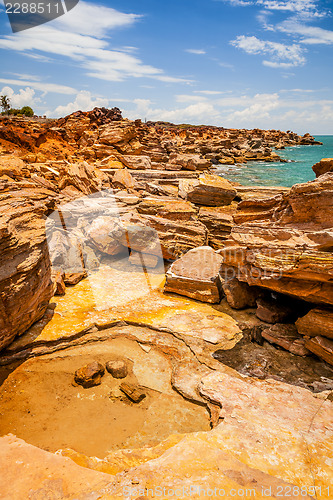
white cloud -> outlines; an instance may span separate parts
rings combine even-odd
[[[222,91],[218,91],[206,90],[202,90],[200,91],[196,91],[194,92],[206,95],[219,95],[225,93]]]
[[[183,95],[176,95],[175,97],[177,102],[203,102],[207,99],[205,96],[201,95],[202,96],[194,95],[185,95],[181,94]]]
[[[126,110],[126,116],[133,119],[138,117],[142,119],[168,121],[178,123],[210,124],[219,120],[220,114],[213,104],[202,102],[191,104],[185,108],[167,109],[153,108],[151,100],[141,99],[136,99],[132,102],[136,105],[135,109]]]
[[[185,51],[189,53],[198,55],[202,55],[206,54],[206,51],[202,49],[185,49]]]
[[[286,45],[281,43],[261,40],[254,36],[247,36],[241,35],[229,43],[234,46],[243,50],[247,53],[252,55],[256,54],[269,55],[272,59],[272,61],[264,61],[265,66],[288,68],[294,66],[303,65],[306,61],[303,55],[303,50],[299,45],[295,44]]]
[[[111,8],[86,2],[81,0],[76,7],[65,15],[47,24],[14,34],[5,36],[0,39],[0,48],[22,52],[28,56],[39,57],[41,52],[50,55],[56,55],[72,59],[79,66],[85,69],[87,75],[99,79],[111,81],[121,81],[131,77],[148,77],[167,82],[189,82],[185,79],[165,75],[163,70],[143,63],[140,59],[127,52],[129,48],[110,50],[107,38],[111,30],[127,27],[138,21],[142,17],[134,14],[125,14]]]
[[[279,108],[279,95],[276,93],[272,94],[256,94],[251,100],[251,105],[241,110],[232,112],[227,118],[229,120],[236,120],[240,119],[243,121],[249,121],[253,123],[257,120],[270,117],[270,112],[275,109]]]
[[[5,95],[9,97],[10,101],[11,107],[16,108],[21,108],[24,106],[32,106],[36,103],[35,95],[35,91],[31,88],[28,87],[24,89],[20,89],[17,94],[10,86],[4,86],[0,92],[0,95]]]
[[[290,20],[284,22],[277,26],[280,31],[295,35],[299,35],[304,37],[300,41],[300,43],[307,44],[333,44],[333,31],[328,30],[318,27],[304,25],[294,21]]]
[[[234,6],[248,6],[255,5],[268,10],[277,11],[291,12],[302,16],[307,17],[311,16],[320,17],[324,16],[324,12],[320,12],[318,8],[319,4],[318,0],[221,0]]]
[[[89,91],[80,91],[77,95],[74,101],[62,106],[62,105],[58,106],[54,111],[50,111],[46,112],[47,116],[55,117],[59,117],[68,115],[74,112],[79,110],[84,111],[88,111],[96,107],[100,107],[107,106],[109,102],[107,98],[99,98],[101,97],[94,98]]]
[[[44,94],[48,92],[52,92],[60,94],[75,94],[77,91],[73,88],[68,86],[57,84],[43,82],[35,81],[27,81],[19,79],[10,79],[0,78],[0,83],[17,86],[28,86],[36,90],[42,91]]]

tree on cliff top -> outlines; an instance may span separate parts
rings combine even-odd
[[[0,98],[0,103],[2,110],[3,108],[4,113],[8,113],[8,112],[10,109],[10,100],[8,96],[6,95],[1,95]]]

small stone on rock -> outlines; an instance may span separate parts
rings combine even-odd
[[[98,362],[95,361],[84,366],[75,372],[74,380],[77,384],[81,385],[85,388],[92,387],[101,384],[101,378],[104,374],[105,370],[103,366]]]
[[[107,371],[115,378],[119,379],[124,378],[127,376],[128,372],[128,368],[126,362],[123,360],[115,360],[107,362],[106,367]]]

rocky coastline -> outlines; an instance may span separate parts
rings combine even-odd
[[[276,498],[277,492],[293,491],[293,498],[318,498],[332,498],[333,312],[333,159],[323,159],[313,167],[317,179],[291,188],[246,186],[231,182],[215,174],[215,166],[252,161],[282,161],[276,151],[288,146],[318,144],[312,136],[274,130],[244,130],[124,120],[119,109],[96,108],[89,112],[78,112],[61,119],[45,121],[2,118],[0,122],[0,337],[1,413],[9,412],[1,427],[0,450],[1,490],[7,498],[93,498],[146,498],[146,491],[163,485],[173,491],[178,487],[194,488],[192,498],[200,498],[200,487],[225,490],[225,498],[246,498],[240,492],[252,488],[258,498]],[[60,372],[58,361],[72,367],[66,398],[84,399],[98,390],[96,398],[155,412],[156,437],[138,430],[97,459],[87,450],[32,438],[15,417],[16,406],[31,414],[29,396],[22,402],[20,392],[29,392],[29,373]],[[161,428],[177,418],[158,411],[157,392],[178,410],[192,415],[190,404],[207,412],[207,424],[181,416],[179,427]],[[48,418],[58,415],[47,398]],[[35,429],[36,418],[23,425]],[[101,432],[112,433],[112,424]],[[101,405],[93,411],[104,411]]]

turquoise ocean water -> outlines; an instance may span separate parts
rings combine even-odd
[[[301,183],[315,179],[315,175],[312,170],[312,166],[323,158],[333,158],[333,135],[315,136],[316,140],[323,142],[323,145],[313,146],[296,146],[277,151],[280,157],[289,161],[287,163],[273,162],[250,162],[245,165],[225,165],[217,167],[217,173],[223,177],[233,181],[237,181],[244,185],[264,185],[284,186],[289,187],[297,183]]]

